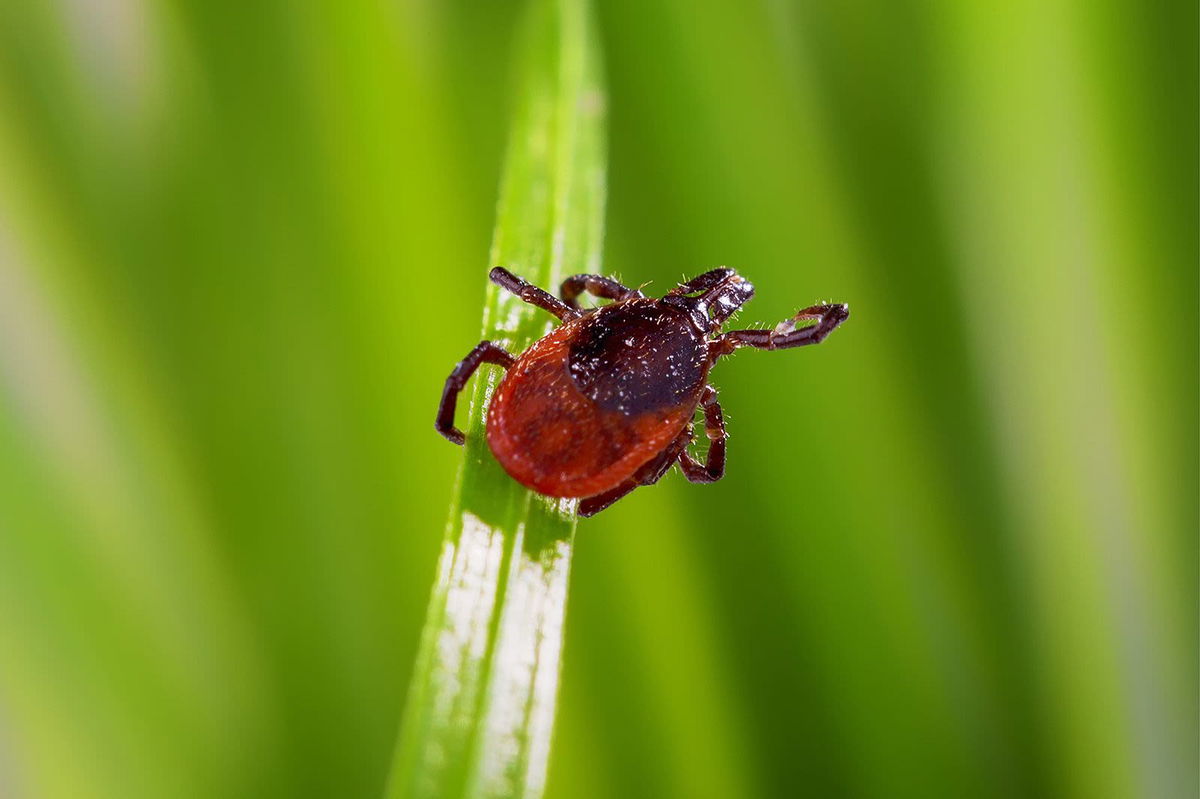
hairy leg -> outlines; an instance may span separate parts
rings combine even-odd
[[[741,346],[747,346],[767,350],[783,349],[820,343],[849,316],[849,306],[844,304],[822,304],[803,309],[794,316],[782,322],[771,330],[739,330],[729,331],[717,339],[718,354],[726,354]],[[816,320],[816,324],[797,329],[797,322],[806,320]]]
[[[579,308],[576,298],[585,291],[597,297],[616,301],[643,296],[640,291],[628,288],[619,282],[610,278],[598,275],[588,274],[577,274],[565,279],[561,285],[560,292],[563,301],[571,308]]]
[[[511,354],[493,342],[484,340],[474,347],[468,354],[453,370],[446,380],[435,424],[436,430],[453,443],[462,445],[465,439],[464,434],[454,426],[454,420],[457,398],[468,380],[481,364],[490,363],[509,368],[516,360]]]
[[[719,480],[724,476],[727,438],[722,411],[717,398],[717,391],[711,386],[706,386],[701,399],[701,406],[704,410],[706,434],[710,444],[704,463],[697,461],[685,448],[678,454],[679,462],[682,472],[691,483],[710,483]]]
[[[518,277],[502,267],[497,266],[492,269],[489,274],[490,279],[498,285],[516,295],[522,300],[545,310],[562,320],[577,315],[576,310],[542,289]]]
[[[678,459],[680,452],[685,450],[691,436],[690,431],[686,430],[661,453],[639,469],[637,473],[623,483],[606,492],[581,500],[577,514],[582,517],[590,517],[610,506],[640,486],[656,483]]]

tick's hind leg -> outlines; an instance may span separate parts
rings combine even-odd
[[[565,279],[561,285],[560,294],[564,303],[574,309],[578,309],[576,298],[585,291],[599,298],[617,301],[643,296],[640,291],[628,288],[616,280],[603,276],[591,274],[578,274]]]
[[[582,517],[590,517],[610,506],[640,486],[656,483],[669,469],[678,458],[680,452],[684,451],[691,437],[689,431],[684,431],[668,448],[639,469],[633,476],[613,489],[594,496],[582,499],[578,508],[578,515]]]
[[[721,408],[717,400],[717,391],[711,386],[706,386],[701,398],[701,406],[704,410],[706,434],[710,444],[704,463],[697,461],[687,450],[686,445],[679,453],[678,458],[681,469],[687,480],[696,483],[710,483],[721,479],[724,475],[727,437]]]
[[[484,340],[474,347],[468,354],[454,369],[446,380],[435,424],[436,430],[453,443],[461,445],[465,442],[464,434],[454,426],[454,420],[457,397],[470,377],[482,363],[490,363],[509,368],[516,360],[511,354],[498,345],[490,341]]]
[[[630,478],[618,486],[600,494],[582,499],[579,504],[577,514],[581,517],[590,517],[607,508],[640,486],[640,484],[636,479]]]
[[[554,315],[561,320],[569,316],[575,315],[575,310],[567,304],[561,301],[542,289],[518,277],[502,267],[497,266],[490,271],[489,276],[493,282],[514,294],[524,301],[543,309]]]
[[[844,304],[822,304],[803,309],[791,318],[783,321],[772,330],[732,330],[718,338],[720,353],[727,353],[740,346],[748,346],[768,350],[783,349],[819,343],[849,317],[849,306]],[[796,329],[797,322],[805,320],[816,320],[816,324]]]
[[[615,488],[601,494],[583,499],[578,507],[578,516],[589,517],[607,508],[640,486],[656,483],[677,461],[686,479],[695,483],[710,483],[721,479],[724,474],[727,436],[721,408],[717,400],[717,391],[711,386],[705,386],[699,404],[704,409],[706,434],[710,445],[705,461],[701,463],[691,456],[687,449],[693,438],[691,424],[662,453],[640,468],[634,476]]]

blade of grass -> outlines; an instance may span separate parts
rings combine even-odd
[[[529,492],[509,478],[491,456],[484,441],[484,408],[501,375],[490,367],[476,379],[470,408],[464,457],[390,779],[388,797],[537,797],[544,787],[557,692],[568,577],[576,518],[574,501],[551,501]],[[523,61],[490,260],[542,286],[553,287],[569,271],[599,271],[605,180],[603,99],[597,47],[584,0],[533,0],[520,48]],[[548,315],[489,284],[482,335],[518,353],[548,330]]]

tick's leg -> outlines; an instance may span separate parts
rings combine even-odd
[[[582,499],[579,504],[577,512],[580,517],[590,517],[607,508],[640,486],[636,480],[631,478],[616,487],[600,494]]]
[[[717,391],[711,386],[706,386],[701,398],[701,405],[704,409],[706,434],[710,444],[704,463],[699,462],[683,447],[678,456],[681,469],[688,480],[695,483],[710,483],[721,479],[724,475],[727,437],[721,408],[717,400]]]
[[[464,434],[454,426],[454,420],[457,397],[470,377],[482,363],[490,363],[502,366],[506,369],[513,365],[516,359],[508,352],[493,342],[485,340],[480,342],[454,369],[446,380],[435,424],[436,430],[453,443],[460,445],[464,443]]]
[[[628,288],[619,282],[610,278],[598,275],[588,274],[578,274],[565,279],[561,285],[560,292],[563,301],[572,308],[578,309],[576,298],[585,291],[597,297],[616,301],[643,296],[640,291]]]
[[[543,309],[561,319],[575,315],[575,310],[566,304],[540,288],[514,275],[502,267],[497,266],[490,271],[489,276],[493,282],[514,294],[524,301]]]
[[[700,405],[704,410],[706,434],[711,443],[704,463],[697,462],[686,450],[693,436],[691,426],[684,430],[676,440],[658,456],[640,468],[633,477],[611,490],[582,500],[578,509],[578,516],[589,517],[605,509],[637,488],[657,482],[677,460],[687,480],[692,482],[703,483],[715,482],[723,477],[724,473],[727,436],[721,408],[717,400],[717,391],[711,386],[706,386],[701,396]]]
[[[733,268],[721,267],[709,271],[681,284],[669,291],[667,295],[687,295],[708,290],[719,284],[736,272]]]
[[[685,431],[669,447],[638,470],[631,478],[609,491],[581,500],[578,509],[578,515],[582,517],[590,517],[610,506],[640,486],[653,484],[659,480],[670,468],[685,448],[691,436],[689,431]]]
[[[736,330],[726,333],[717,340],[717,354],[726,354],[741,346],[748,346],[766,350],[784,349],[819,343],[849,317],[849,306],[844,304],[824,304],[810,307],[800,311],[793,317],[782,322],[771,330]],[[796,329],[797,322],[805,320],[816,320],[816,324]]]

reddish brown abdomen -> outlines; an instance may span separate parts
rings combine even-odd
[[[612,305],[561,326],[527,350],[508,371],[490,402],[487,426],[488,445],[509,474],[524,485],[553,497],[590,497],[619,485],[676,438],[692,416],[707,372],[706,344],[682,315],[663,310],[651,300]]]

